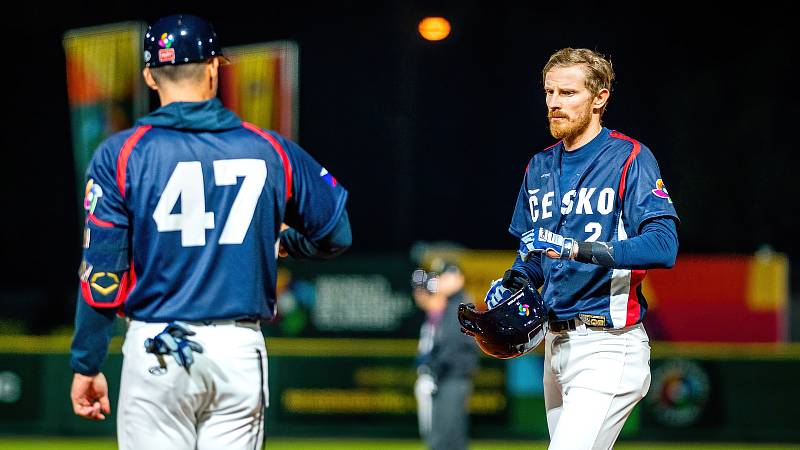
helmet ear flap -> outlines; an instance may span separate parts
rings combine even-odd
[[[458,312],[458,319],[462,327],[462,332],[473,337],[477,334],[481,334],[482,330],[479,324],[480,318],[479,316],[481,313],[477,311],[474,304],[462,304],[459,305]]]

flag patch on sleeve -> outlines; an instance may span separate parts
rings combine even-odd
[[[326,170],[328,169],[322,168],[320,174],[320,175],[327,183],[333,187],[335,187],[337,183],[337,181],[335,177]]]

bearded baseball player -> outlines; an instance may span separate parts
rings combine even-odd
[[[143,76],[147,85],[158,93],[162,107],[139,120],[133,128],[114,135],[99,146],[87,172],[86,221],[71,364],[75,373],[70,394],[75,414],[88,419],[103,420],[111,411],[106,380],[101,370],[117,313],[128,319],[117,417],[118,444],[120,449],[261,449],[263,438],[263,413],[268,399],[266,349],[259,321],[274,317],[277,254],[308,259],[332,259],[350,246],[351,232],[345,207],[347,192],[338,181],[297,144],[275,133],[242,121],[216,99],[220,64],[227,63],[214,30],[206,20],[190,15],[174,15],[157,20],[145,34]]]
[[[487,292],[487,304],[490,308],[524,285],[540,286],[547,320],[543,382],[551,449],[611,449],[629,414],[648,391],[650,380],[650,342],[641,322],[648,308],[640,286],[649,268],[672,268],[678,249],[677,226],[678,218],[652,152],[637,140],[603,127],[600,120],[609,102],[614,74],[610,61],[592,50],[565,48],[552,55],[542,71],[550,131],[559,142],[532,157],[526,170],[509,231],[520,240],[519,254],[511,269]]]

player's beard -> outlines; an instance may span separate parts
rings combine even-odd
[[[552,111],[548,112],[548,117],[550,132],[553,137],[557,139],[569,139],[578,136],[588,128],[591,122],[592,114],[592,104],[588,101],[587,108],[580,113],[577,117],[571,118],[560,111]],[[552,121],[553,117],[563,117],[567,119],[566,121]]]

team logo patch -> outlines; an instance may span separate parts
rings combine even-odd
[[[109,272],[99,272],[92,275],[90,286],[101,295],[107,295],[116,290],[119,286],[119,278],[116,274]]]
[[[662,179],[658,179],[656,183],[657,188],[652,190],[653,194],[660,198],[667,199],[671,204],[672,202],[670,197]]]
[[[173,62],[175,59],[175,53],[174,49],[170,48],[166,48],[168,49],[159,49],[159,62]]]
[[[526,317],[530,315],[529,305],[527,304],[520,304],[519,307],[518,313],[520,316],[524,316]]]
[[[97,204],[99,198],[103,196],[103,191],[99,184],[96,184],[92,178],[87,183],[85,193],[84,203],[84,207],[88,214],[93,214]]]
[[[161,48],[170,49],[174,41],[174,37],[172,34],[164,33],[163,33],[160,38],[158,42]]]
[[[337,183],[337,181],[333,175],[328,172],[325,168],[322,168],[320,174],[320,175],[327,183],[333,187],[335,187]]]

